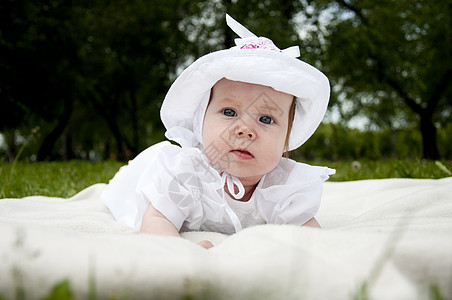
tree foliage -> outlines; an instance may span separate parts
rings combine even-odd
[[[437,126],[443,126],[450,121],[452,110],[451,90],[452,72],[452,4],[447,1],[399,1],[393,0],[377,1],[354,1],[338,0],[325,4],[331,14],[331,20],[327,26],[326,43],[325,70],[332,80],[335,87],[337,102],[342,109],[343,116],[364,114],[374,126],[395,129],[408,126],[411,122],[417,122],[422,136],[423,154],[424,158],[437,159],[439,155],[436,137]]]
[[[105,122],[113,138],[121,158],[128,156],[135,156],[144,146],[143,127],[150,131],[161,126],[159,120],[159,105],[169,85],[168,74],[174,73],[184,57],[184,47],[188,42],[177,26],[182,17],[177,14],[177,1],[146,1],[142,0],[126,1],[110,1],[107,6],[101,1],[94,6],[80,8],[83,12],[82,31],[85,35],[79,53],[84,64],[81,72],[83,83],[81,87],[84,102],[92,108]]]
[[[67,124],[76,91],[75,78],[76,74],[71,67],[78,64],[77,49],[71,33],[75,31],[73,26],[71,13],[72,7],[64,2],[55,2],[45,1],[38,3],[21,0],[17,1],[7,0],[0,3],[1,18],[0,25],[0,95],[2,103],[2,108],[0,116],[0,130],[22,127],[32,127],[37,120],[52,123],[56,122],[43,143],[47,145],[59,137]]]
[[[86,142],[92,138],[101,138],[96,142],[105,146],[115,144],[119,158],[136,155],[146,142],[141,133],[157,131],[161,128],[158,111],[159,105],[169,85],[169,74],[174,74],[178,66],[186,56],[185,46],[189,44],[177,25],[184,16],[184,4],[179,1],[150,1],[138,0],[128,1],[116,0],[107,2],[101,1],[45,1],[6,0],[1,2],[0,53],[1,78],[0,94],[3,107],[0,124],[0,131],[14,130],[20,127],[41,126],[41,144],[36,154],[40,160],[57,156],[55,143],[67,143],[58,148],[66,148],[65,154],[70,158],[73,151],[86,146]],[[80,128],[87,130],[80,135]],[[74,142],[74,137],[83,139]]]

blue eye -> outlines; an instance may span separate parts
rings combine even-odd
[[[236,117],[237,115],[237,114],[233,109],[227,108],[223,110],[223,114],[226,116],[231,117]]]
[[[259,121],[265,124],[270,124],[274,123],[274,120],[269,116],[263,116],[259,118]]]

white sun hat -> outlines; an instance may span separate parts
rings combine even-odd
[[[171,86],[165,98],[161,108],[161,119],[167,131],[166,136],[171,140],[178,142],[182,147],[187,146],[191,147],[198,146],[202,141],[202,123],[212,88],[216,82],[223,78],[230,80],[269,86],[278,91],[294,95],[296,99],[296,109],[291,133],[290,133],[288,150],[294,150],[303,144],[315,131],[324,117],[328,104],[330,93],[329,81],[324,74],[312,66],[296,58],[301,55],[298,46],[291,47],[284,50],[278,49],[270,39],[263,37],[258,37],[226,14],[226,23],[240,38],[235,40],[236,46],[228,49],[218,51],[202,56],[184,70]]]

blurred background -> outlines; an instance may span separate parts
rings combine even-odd
[[[50,0],[46,1],[0,0],[0,161],[12,161],[19,153],[21,160],[34,161],[79,159],[95,161],[102,160],[128,160],[149,146],[164,139],[164,129],[159,117],[159,109],[165,94],[172,82],[183,69],[201,55],[233,45],[235,35],[225,24],[225,12],[229,14],[257,35],[270,37],[280,49],[300,45],[301,59],[318,68],[329,77],[332,89],[329,109],[324,121],[312,138],[294,153],[298,159],[350,160],[363,158],[374,159],[452,159],[452,88],[452,1],[390,0],[291,1],[287,0],[224,0],[208,1],[146,0],[76,1]]]

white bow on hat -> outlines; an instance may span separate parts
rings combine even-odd
[[[270,39],[263,37],[258,37],[241,24],[227,14],[226,15],[226,23],[240,38],[234,39],[235,44],[243,50],[247,45],[252,45],[261,46],[266,49],[277,51],[279,51],[291,57],[300,57],[300,51],[298,46],[294,46],[281,50],[277,47],[274,44]]]

